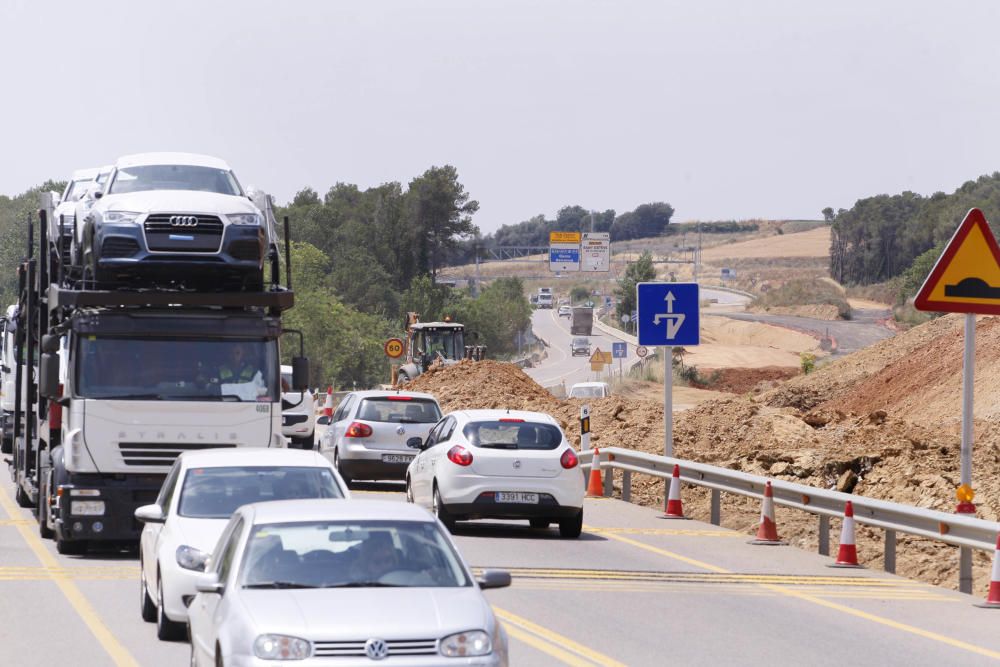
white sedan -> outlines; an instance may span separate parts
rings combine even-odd
[[[407,444],[421,451],[407,469],[407,500],[431,508],[446,527],[452,529],[456,521],[483,518],[528,519],[533,528],[545,528],[557,521],[562,537],[577,538],[582,531],[584,486],[576,455],[555,419],[548,415],[536,412],[492,410],[469,410],[450,413],[436,425],[425,441],[412,440]]]
[[[375,661],[416,666],[467,665],[499,667],[508,665],[506,634],[480,589],[509,586],[509,573],[490,569],[475,579],[447,534],[426,510],[391,501],[355,500],[350,502],[292,501],[254,504],[241,507],[233,516],[213,552],[208,570],[201,578],[190,611],[191,665],[270,665],[279,660],[306,665],[368,666]]]
[[[235,448],[183,452],[167,475],[155,504],[140,507],[135,512],[136,518],[145,523],[140,539],[140,598],[142,619],[157,622],[157,637],[167,640],[184,638],[189,604],[194,595],[197,577],[204,571],[205,562],[233,512],[242,505],[259,501],[304,498],[349,498],[346,485],[326,459],[314,452],[281,449]]]

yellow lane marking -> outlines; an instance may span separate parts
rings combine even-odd
[[[862,611],[789,588],[766,583],[759,583],[761,587],[778,592],[783,595],[799,599],[879,624],[991,658],[1000,659],[1000,652],[995,651],[890,619]],[[618,535],[607,533],[606,537],[704,569],[725,574],[731,574],[731,572],[723,568],[686,557]]]
[[[568,582],[533,581],[524,583],[515,583],[513,587],[520,590],[544,590],[580,592],[639,593],[656,593],[671,592],[707,595],[772,596],[778,594],[773,591],[763,590],[758,586],[715,586],[706,588],[700,585],[692,584],[687,585],[654,583],[638,585],[633,583],[606,582],[606,585]],[[931,600],[945,602],[959,602],[956,598],[937,595],[922,590],[885,592],[870,590],[859,591],[820,589],[794,589],[794,590],[824,598],[896,600]]]
[[[536,649],[549,655],[564,664],[573,667],[593,667],[594,663],[582,659],[552,644],[518,628],[508,623],[506,629],[509,636],[522,642]]]
[[[102,567],[98,566],[72,567],[67,568],[59,567],[5,566],[0,568],[0,580],[10,580],[31,579],[35,580],[61,577],[63,578],[111,580],[127,580],[136,578],[139,573],[139,567]]]
[[[104,649],[117,666],[138,667],[138,663],[116,638],[101,620],[89,602],[73,582],[61,576],[53,576],[52,579]],[[29,547],[44,567],[52,569],[62,569],[57,559],[47,551],[41,540],[29,525],[17,525],[18,530]],[[0,488],[0,504],[11,520],[16,520],[19,513],[18,509],[2,488]]]
[[[534,643],[527,641],[532,646],[562,660],[567,664],[588,667],[595,665],[603,667],[626,667],[626,665],[608,656],[580,644],[566,637],[508,611],[494,607],[495,614],[507,624],[508,633],[523,641],[523,635],[528,633],[547,641],[550,645],[543,642]],[[556,655],[555,651],[567,655]],[[521,633],[518,637],[516,632]]]
[[[0,521],[0,526],[11,526],[30,525],[34,523],[33,521],[25,519],[5,519]]]

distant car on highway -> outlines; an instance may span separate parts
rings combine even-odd
[[[572,339],[570,347],[572,356],[584,355],[586,356],[591,354],[591,349],[589,339],[584,337],[576,337]]]
[[[218,665],[265,665],[304,660],[311,665],[369,665],[385,659],[386,665],[466,665],[504,667],[508,665],[507,635],[481,590],[509,586],[510,574],[488,569],[475,579],[442,526],[424,509],[391,501],[360,500],[351,502],[297,501],[251,504],[234,513],[214,551],[208,571],[200,578],[190,611],[191,663],[194,667]]]
[[[608,397],[612,394],[609,385],[604,382],[583,382],[572,385],[568,394],[568,398],[601,398]]]
[[[156,503],[140,507],[135,512],[136,519],[145,523],[140,538],[140,580],[141,616],[145,621],[156,621],[158,638],[178,639],[185,636],[189,602],[195,594],[195,581],[204,569],[206,560],[232,514],[239,506],[257,501],[309,498],[340,499],[350,497],[346,486],[328,461],[316,453],[284,449],[235,448],[185,451],[178,457],[165,480]]]
[[[561,317],[571,317],[572,309],[567,305],[561,305],[558,310],[558,315]]]
[[[402,480],[415,452],[406,445],[409,439],[415,437],[423,439],[441,418],[440,406],[431,394],[400,391],[384,391],[372,390],[348,393],[342,400],[320,442],[320,453],[332,461],[346,482],[356,479],[377,480]]]
[[[577,538],[582,532],[584,486],[576,455],[555,419],[543,413],[523,411],[488,410],[465,410],[451,413],[438,423],[424,441],[414,438],[408,444],[420,452],[410,464],[406,474],[407,501],[431,508],[445,526],[453,530],[456,521],[486,518],[528,519],[533,528],[543,529],[557,521],[562,537]]]

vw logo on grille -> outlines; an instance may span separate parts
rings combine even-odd
[[[402,435],[405,434],[406,430],[403,426],[399,426],[396,431],[398,435]]]
[[[196,227],[198,224],[198,220],[196,216],[186,216],[176,215],[169,218],[170,225],[174,227]]]
[[[365,652],[368,657],[373,660],[381,660],[387,657],[389,652],[388,646],[384,640],[380,639],[369,639],[365,644]]]
[[[521,467],[521,461],[516,459],[513,462],[513,468],[518,469]]]

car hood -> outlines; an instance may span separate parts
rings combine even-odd
[[[430,639],[465,630],[480,629],[490,632],[493,624],[492,613],[478,586],[449,588],[356,588],[348,589],[240,590],[240,598],[258,633],[288,634],[318,641],[363,640],[373,637],[385,639]]]
[[[230,518],[218,519],[200,519],[175,516],[170,520],[176,520],[177,524],[174,531],[174,538],[177,542],[177,546],[184,545],[193,547],[207,554],[211,554]]]
[[[97,211],[119,210],[143,213],[167,213],[196,214],[200,213],[222,215],[233,213],[260,213],[250,200],[244,197],[210,192],[183,190],[158,190],[132,193],[110,194],[101,198],[95,207]]]

